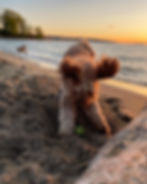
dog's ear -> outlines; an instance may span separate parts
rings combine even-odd
[[[96,78],[99,79],[112,77],[118,72],[120,67],[119,62],[116,58],[107,57],[103,57],[99,63],[97,64],[96,69]]]
[[[75,81],[79,79],[80,73],[80,67],[77,65],[75,65],[73,59],[69,57],[65,57],[61,63],[60,67],[60,71],[63,77],[69,79],[75,80]]]

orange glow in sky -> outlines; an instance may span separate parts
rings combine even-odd
[[[85,37],[105,39],[112,40],[120,42],[128,42],[147,43],[147,22],[146,24],[147,16],[147,0],[74,0],[29,0],[6,0],[1,2],[1,7],[13,9],[22,14],[31,25],[35,26],[40,25],[46,35],[53,35],[79,37]]]

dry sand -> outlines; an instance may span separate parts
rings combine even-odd
[[[57,135],[58,123],[57,119],[58,113],[58,98],[60,82],[60,78],[58,72],[45,66],[42,67],[38,65],[11,55],[0,52],[0,183],[5,184],[58,184],[72,184],[85,170],[88,166],[92,158],[97,154],[100,149],[108,140],[104,135],[86,127],[85,128],[85,134],[81,136],[74,134],[68,137],[60,137]],[[105,113],[114,133],[118,132],[128,124],[132,118],[136,116],[143,107],[147,101],[146,95],[140,95],[137,91],[133,92],[118,83],[117,85],[112,82],[102,82],[101,97],[101,102]]]
[[[102,83],[102,88],[101,93],[106,97],[112,97],[116,98],[121,99],[122,103],[122,110],[126,113],[133,118],[139,115],[140,113],[147,104],[147,87],[139,86],[140,85],[130,84],[125,82],[112,80],[109,80]]]

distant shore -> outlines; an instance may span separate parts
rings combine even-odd
[[[8,37],[0,36],[0,39],[9,39],[11,40],[16,39],[20,40],[19,39],[31,40],[29,39],[36,40],[52,40],[59,41],[57,40],[61,41],[59,40],[66,41],[79,41],[84,39],[84,38],[76,37],[72,37],[56,36],[45,36],[41,38],[33,37],[16,37],[18,36],[14,37]],[[107,43],[117,43],[117,42],[109,40],[100,39],[94,38],[85,38],[87,40],[92,42]]]

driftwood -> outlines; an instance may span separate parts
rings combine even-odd
[[[88,170],[84,174],[75,184],[146,184],[147,182],[147,107],[139,117],[134,120],[127,128],[112,138],[109,143],[105,145],[105,146],[98,155],[92,162]]]

